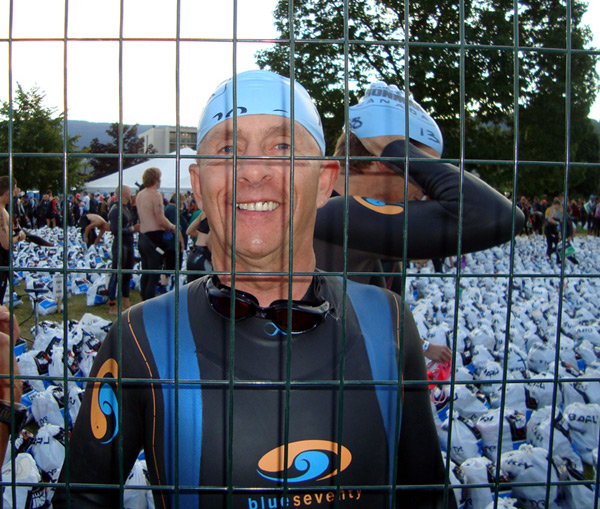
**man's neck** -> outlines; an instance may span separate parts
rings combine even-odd
[[[236,272],[240,275],[235,275],[235,288],[253,294],[258,300],[260,305],[264,307],[269,306],[273,301],[281,299],[286,300],[290,298],[290,282],[291,284],[291,300],[300,300],[304,297],[312,281],[312,275],[295,275],[289,276],[289,265],[285,263],[272,263],[265,260],[248,260],[240,255],[236,255]],[[228,253],[225,257],[215,257],[213,252],[214,270],[227,273],[219,276],[220,281],[227,286],[232,286],[233,280],[231,276],[231,259]],[[293,274],[315,272],[315,258],[314,251],[310,250],[310,256],[294,258]],[[281,275],[272,274],[277,272],[285,274]],[[239,274],[240,273],[253,273],[251,274]],[[220,263],[224,259],[226,263]]]

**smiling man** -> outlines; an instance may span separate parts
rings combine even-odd
[[[208,239],[215,272],[173,292],[130,308],[122,317],[122,329],[112,328],[97,357],[78,418],[71,437],[67,489],[59,489],[53,506],[63,508],[68,495],[73,507],[118,507],[120,488],[140,451],[144,451],[156,507],[246,508],[319,507],[369,508],[453,506],[452,494],[444,490],[444,470],[431,413],[421,343],[413,320],[402,315],[398,296],[382,289],[326,276],[315,268],[313,233],[317,209],[326,204],[338,174],[338,162],[324,159],[325,143],[319,115],[304,87],[265,70],[239,74],[218,87],[201,116],[198,132],[198,162],[189,168],[197,205],[206,212],[210,228]],[[419,426],[403,426],[418,414]],[[67,479],[65,467],[60,481]]]

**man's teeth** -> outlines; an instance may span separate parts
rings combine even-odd
[[[279,203],[274,202],[270,201],[263,201],[259,202],[239,203],[236,206],[237,208],[242,210],[257,211],[271,211],[275,209],[279,206]]]

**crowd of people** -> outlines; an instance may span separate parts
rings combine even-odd
[[[158,190],[160,179],[160,169],[151,167],[144,174],[143,183],[135,195],[127,185],[110,193],[89,193],[84,190],[68,196],[67,206],[63,208],[63,200],[48,189],[39,200],[33,194],[17,193],[14,200],[16,221],[23,228],[64,228],[64,213],[68,226],[80,227],[82,240],[88,248],[101,242],[105,233],[110,231],[113,235],[112,256],[114,268],[118,268],[118,245],[122,243],[122,269],[131,270],[134,265],[134,234],[141,231],[140,240],[141,261],[144,269],[174,271],[177,257],[181,268],[183,250],[187,248],[188,236],[196,239],[188,263],[187,269],[210,270],[210,253],[206,247],[207,221],[198,208],[192,192],[188,191],[178,195],[173,193],[168,201]],[[167,285],[166,275],[144,273],[142,277],[142,300],[153,297],[159,288]],[[111,314],[117,314],[116,298],[117,284],[114,274],[109,285],[109,305]],[[131,273],[126,273],[123,279],[123,309],[130,307],[129,296]],[[180,257],[176,256],[176,242],[173,233],[162,229],[174,230],[178,213],[180,229],[179,236]],[[153,196],[155,205],[160,205],[162,215],[155,216],[154,208],[145,203],[150,192]],[[189,281],[197,279],[199,275],[189,275]],[[122,198],[123,206],[119,207],[119,193]],[[119,220],[120,209],[123,214]],[[202,221],[194,222],[197,217]]]
[[[15,212],[21,227],[26,228],[56,227],[63,228],[63,219],[66,213],[67,226],[80,226],[81,217],[85,214],[96,214],[108,222],[110,210],[118,199],[118,191],[89,193],[85,190],[68,195],[66,201],[59,195],[54,195],[53,190],[47,190],[41,196],[37,193],[30,193],[20,192],[15,201]],[[181,194],[180,201],[182,214],[189,222],[198,209],[192,192],[188,191]],[[131,210],[136,214],[135,193],[131,199]]]
[[[567,200],[565,211],[565,195],[560,193],[550,200],[546,195],[542,198],[535,196],[532,200],[522,195],[516,206],[523,212],[526,219],[522,232],[523,235],[537,234],[546,236],[547,245],[546,256],[551,259],[554,254],[557,263],[561,263],[563,252],[563,240],[570,252],[570,244],[578,230],[589,235],[600,236],[600,200],[592,193],[587,200],[580,198]],[[578,259],[570,253],[567,257],[573,263],[578,264]]]

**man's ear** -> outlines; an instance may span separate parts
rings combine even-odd
[[[204,210],[202,199],[201,185],[199,176],[200,168],[197,163],[194,163],[189,166],[190,179],[194,196],[196,203],[201,210]]]
[[[317,207],[320,208],[324,206],[330,197],[340,171],[340,166],[338,161],[332,160],[322,161],[320,170],[319,183],[317,202]]]

